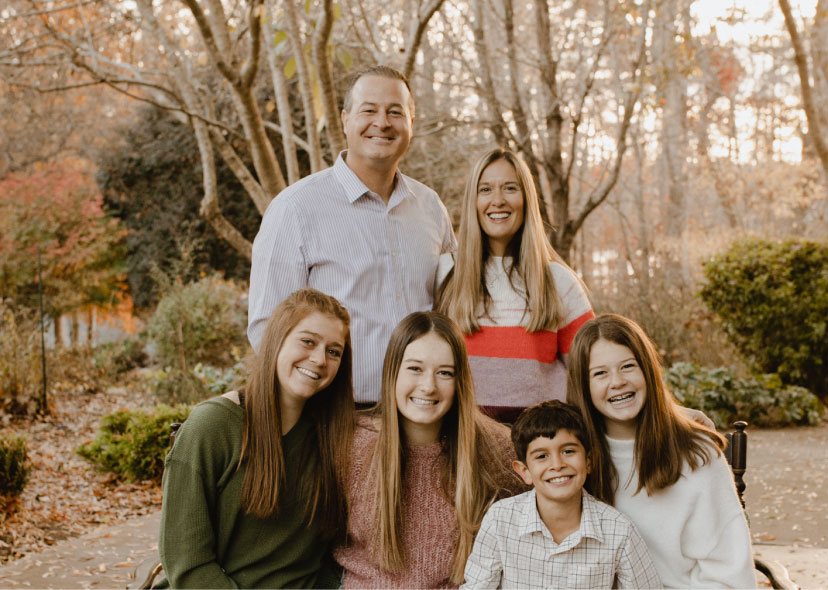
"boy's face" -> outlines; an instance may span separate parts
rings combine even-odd
[[[582,488],[591,466],[583,446],[576,436],[566,429],[559,429],[554,438],[542,437],[535,438],[527,448],[526,462],[514,461],[512,466],[526,484],[533,486],[539,499],[556,503],[566,503],[580,497]]]

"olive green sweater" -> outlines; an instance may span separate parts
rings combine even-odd
[[[246,514],[238,504],[245,470],[237,468],[241,449],[243,418],[242,408],[226,398],[218,397],[199,404],[180,429],[174,447],[167,455],[163,480],[163,502],[159,549],[166,577],[164,584],[174,588],[306,588],[314,585],[328,545],[317,529],[306,524],[301,499],[295,497],[296,489],[289,485],[283,487],[278,516],[274,518],[262,519]],[[287,482],[297,481],[299,470],[313,468],[313,463],[302,464],[301,449],[311,432],[311,424],[301,419],[283,438]]]

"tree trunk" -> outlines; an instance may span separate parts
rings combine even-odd
[[[820,116],[814,100],[810,79],[808,60],[798,29],[794,20],[788,0],[778,0],[792,44],[794,51],[794,59],[799,75],[803,106],[808,123],[808,135],[821,162],[825,179],[828,180],[828,144],[822,134],[820,123]]]

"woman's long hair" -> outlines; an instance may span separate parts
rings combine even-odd
[[[567,402],[580,407],[593,448],[593,468],[585,486],[596,498],[613,505],[618,484],[618,474],[612,462],[606,437],[606,425],[604,417],[596,408],[592,400],[589,375],[590,354],[594,344],[601,339],[626,347],[631,350],[644,376],[646,388],[646,398],[637,418],[634,458],[638,479],[636,494],[643,488],[648,495],[674,484],[679,478],[685,463],[694,470],[712,460],[712,452],[718,454],[725,448],[725,439],[718,433],[698,424],[687,418],[664,384],[659,358],[655,346],[638,324],[627,318],[613,314],[603,314],[585,323],[577,333],[569,357]]]
[[[379,433],[370,465],[378,483],[375,496],[376,556],[382,569],[391,572],[399,572],[406,566],[405,549],[402,544],[403,500],[402,482],[405,465],[405,435],[400,423],[395,393],[397,380],[405,350],[410,343],[430,333],[436,334],[448,343],[453,352],[455,368],[455,391],[452,406],[442,420],[441,438],[442,450],[441,457],[442,493],[454,507],[459,529],[459,537],[452,559],[451,582],[462,584],[465,564],[484,513],[503,491],[500,487],[508,471],[493,435],[494,429],[503,427],[481,413],[476,405],[472,379],[463,337],[455,323],[439,312],[414,312],[403,319],[392,334],[383,365],[381,401],[377,409],[380,422]]]
[[[247,512],[263,519],[278,514],[280,493],[285,485],[297,486],[306,501],[305,508],[309,522],[314,521],[330,536],[345,529],[345,474],[354,426],[354,403],[351,377],[352,351],[348,331],[350,319],[347,311],[336,299],[311,288],[304,288],[295,292],[277,306],[269,320],[258,353],[254,359],[245,393],[243,438],[240,464],[245,466],[240,503]],[[312,438],[303,447],[303,461],[315,461],[315,470],[305,470],[299,482],[286,482],[281,426],[280,392],[277,371],[277,358],[288,335],[302,320],[315,312],[332,316],[344,324],[346,331],[345,345],[337,373],[328,387],[312,396],[305,404],[302,416],[312,422]]]
[[[485,169],[495,161],[504,160],[510,163],[515,170],[524,198],[524,222],[509,244],[505,254],[513,259],[507,274],[511,283],[516,275],[524,285],[529,318],[526,329],[531,332],[557,328],[564,320],[562,307],[549,265],[550,260],[567,266],[551,245],[544,229],[537,191],[529,168],[516,154],[508,150],[497,148],[487,152],[477,160],[466,184],[461,213],[457,257],[454,267],[438,289],[438,301],[435,307],[457,322],[466,335],[480,330],[478,319],[482,306],[484,315],[488,313],[491,297],[486,285],[485,268],[490,255],[487,239],[479,224],[477,210],[478,184]]]

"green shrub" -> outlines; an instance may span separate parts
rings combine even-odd
[[[192,407],[181,405],[173,407],[161,404],[150,410],[122,410],[106,416],[102,419],[100,428],[94,440],[79,447],[76,452],[94,465],[99,471],[112,473],[127,481],[142,480],[152,480],[160,483],[163,472],[164,459],[169,446],[170,425],[175,422],[184,422]]]
[[[244,367],[242,362],[238,361],[234,366],[224,369],[214,367],[210,365],[197,364],[192,370],[192,374],[202,382],[208,392],[213,395],[219,395],[231,390],[238,388],[243,382],[243,371]]]
[[[725,252],[707,263],[703,269],[707,282],[700,292],[701,298],[712,312],[717,315],[725,331],[757,371],[763,373],[778,373],[784,382],[803,386],[814,392],[824,403],[828,405],[828,244],[802,240],[775,242],[756,239],[746,239],[735,243]]]
[[[151,379],[150,384],[151,389],[157,400],[161,403],[173,405],[178,404],[194,404],[211,396],[211,392],[205,383],[191,371],[183,371],[177,368],[169,368],[159,372]]]
[[[742,380],[726,368],[704,368],[688,363],[676,363],[666,373],[667,385],[682,405],[700,410],[709,416],[719,429],[727,428],[736,420],[744,420],[753,426],[761,427],[795,425],[816,425],[820,423],[823,409],[819,401],[813,394],[803,387],[784,385],[778,376],[771,374]]]
[[[28,479],[31,467],[27,459],[27,447],[25,438],[21,436],[14,436],[0,435],[0,496],[9,496],[16,497],[22,492]]]
[[[137,337],[129,337],[117,342],[107,342],[95,347],[92,360],[95,367],[101,369],[111,378],[135,368],[146,366],[147,356],[144,351],[145,339],[139,336]]]
[[[244,347],[246,343],[246,310],[243,304],[243,292],[239,287],[216,276],[211,276],[194,283],[169,285],[149,323],[149,335],[155,347],[155,353],[162,366],[175,367],[185,372],[199,362],[220,366],[232,364],[232,351],[234,347]]]

